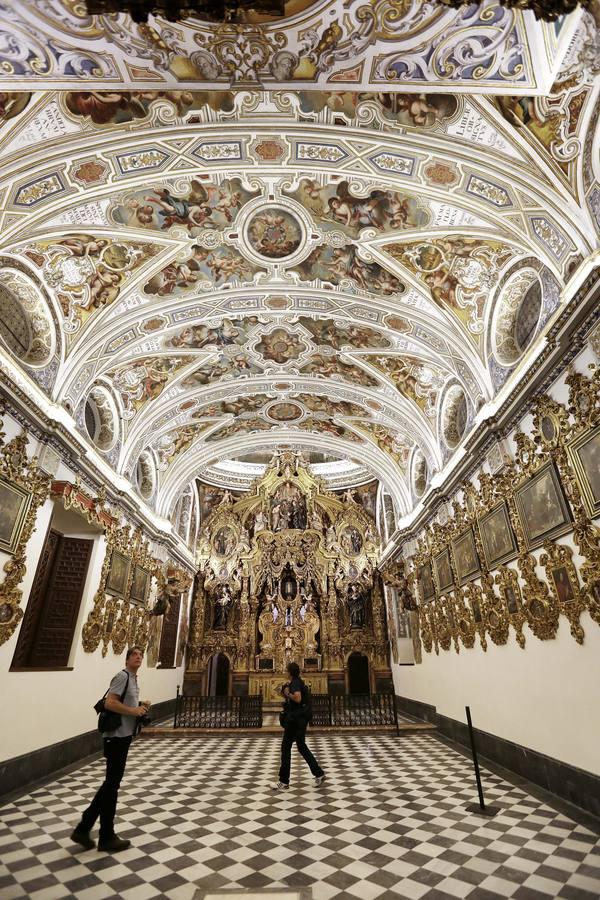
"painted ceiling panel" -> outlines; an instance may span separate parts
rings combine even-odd
[[[63,0],[51,0],[42,4],[26,0],[4,8],[2,26],[12,39],[2,54],[2,85],[17,90],[37,81],[41,87],[67,86],[74,76],[82,75],[92,90],[138,85],[143,90],[195,88],[201,87],[222,91],[252,82],[261,87],[281,88],[326,87],[369,90],[458,88],[469,88],[477,70],[480,90],[498,93],[548,90],[552,70],[566,49],[553,25],[534,23],[533,14],[506,9],[491,0],[453,10],[427,0],[408,0],[392,8],[383,0],[366,3],[362,0],[317,0],[284,19],[272,22],[217,25],[191,20],[176,25],[156,17],[151,24],[136,25],[126,16],[87,16],[85,9]],[[123,113],[135,117],[143,112],[142,104]],[[544,40],[535,40],[535,31],[545,31]],[[94,107],[96,118],[103,112]]]
[[[0,310],[0,353],[18,358],[19,348],[7,338],[10,304],[44,324],[44,359],[25,346],[19,362],[46,395],[74,413],[74,426],[89,440],[90,399],[116,412],[112,449],[95,448],[118,471],[133,479],[137,458],[146,451],[157,466],[157,510],[199,474],[227,459],[230,465],[253,451],[267,454],[283,442],[335,460],[357,460],[359,470],[380,477],[403,510],[411,504],[406,468],[416,445],[434,474],[453,456],[443,434],[469,433],[476,413],[528,358],[519,349],[524,334],[533,348],[560,307],[562,290],[598,246],[600,191],[595,156],[599,117],[597,63],[590,54],[590,21],[579,12],[551,27],[490,0],[455,11],[418,0],[396,3],[392,17],[387,2],[291,2],[284,22],[248,22],[236,29],[200,23],[135,25],[125,16],[88,17],[69,1],[26,2],[1,9],[0,71],[0,266],[8,301]],[[439,411],[449,393],[457,402],[444,404],[466,420],[441,422]],[[250,60],[243,44],[251,35],[259,52]],[[227,73],[224,58],[239,60]]]

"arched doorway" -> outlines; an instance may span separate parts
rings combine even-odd
[[[353,652],[348,659],[348,686],[349,694],[353,695],[370,693],[369,673],[369,666],[368,657],[358,652]]]
[[[208,681],[208,690],[207,692],[209,696],[228,696],[229,692],[229,685],[230,665],[228,657],[224,654],[220,653],[214,655],[209,662]]]

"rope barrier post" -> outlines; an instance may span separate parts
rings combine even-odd
[[[178,727],[178,716],[180,700],[180,688],[179,683],[177,686],[175,702],[174,718],[174,722],[173,726],[174,728]]]
[[[486,806],[485,804],[477,753],[470,711],[470,706],[465,707],[473,760],[479,800],[478,804],[474,803],[466,806],[466,811],[489,817],[493,817],[500,811],[500,807],[494,806]]]

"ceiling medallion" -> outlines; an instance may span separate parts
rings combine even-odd
[[[299,220],[289,211],[281,207],[269,206],[259,210],[249,217],[246,226],[246,238],[247,242],[257,255],[268,260],[282,260],[293,256],[301,246],[303,238],[303,229]]]
[[[295,403],[286,401],[274,403],[265,410],[266,415],[271,419],[277,422],[289,422],[296,421],[304,415],[302,408]]]

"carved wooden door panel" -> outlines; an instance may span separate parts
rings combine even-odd
[[[31,667],[50,668],[67,666],[75,628],[88,570],[93,541],[66,537],[50,530],[35,578],[23,625],[23,633],[13,661],[13,667]]]

